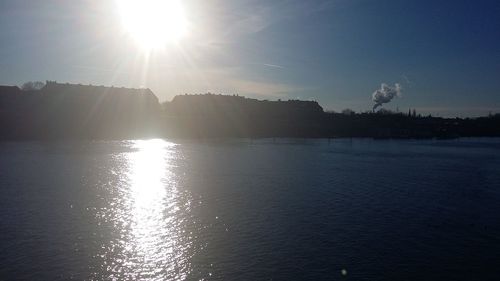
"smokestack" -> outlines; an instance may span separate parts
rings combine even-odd
[[[375,111],[377,107],[381,106],[385,103],[389,103],[393,98],[397,96],[400,97],[402,88],[401,88],[400,84],[396,83],[393,87],[388,85],[384,83],[382,83],[380,89],[376,90],[372,95],[372,99],[375,103],[372,110]]]

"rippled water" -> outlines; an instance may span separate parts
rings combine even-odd
[[[0,143],[0,280],[300,280],[500,280],[500,139],[465,139],[450,141],[296,140],[276,140],[175,141],[149,140],[114,142]]]

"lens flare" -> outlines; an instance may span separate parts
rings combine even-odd
[[[121,18],[122,25],[126,33],[130,35],[136,42],[146,50],[150,50],[164,47],[170,43],[175,43],[185,36],[187,31],[187,22],[183,6],[179,0],[116,0],[119,14]]]

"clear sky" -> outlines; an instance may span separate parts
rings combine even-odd
[[[477,116],[500,111],[500,1],[463,1],[341,0],[333,1],[183,0],[182,5],[187,25],[185,35],[180,39],[146,52],[123,26],[123,19],[116,0],[31,0],[0,0],[0,84],[17,85],[30,80],[55,80],[59,82],[151,88],[161,100],[169,100],[177,94],[210,92],[242,95],[264,99],[315,99],[327,109],[338,110],[348,107],[361,112],[372,108],[371,94],[383,83],[401,85],[403,95],[382,107],[406,111],[411,107],[422,113],[431,113],[443,116]]]

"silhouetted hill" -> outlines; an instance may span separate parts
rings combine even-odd
[[[251,99],[240,96],[206,94],[200,95],[181,95],[160,105],[156,96],[148,89],[133,89],[85,85],[63,84],[49,81],[41,90],[21,90],[15,86],[0,86],[0,139],[58,139],[65,138],[88,139],[129,139],[147,137],[193,137],[197,138],[214,137],[360,137],[387,138],[449,138],[463,136],[500,136],[500,115],[470,119],[426,117],[417,116],[415,112],[407,114],[395,113],[384,110],[374,113],[365,113],[357,114],[351,111],[340,113],[326,113],[316,101],[284,100],[272,101]]]

